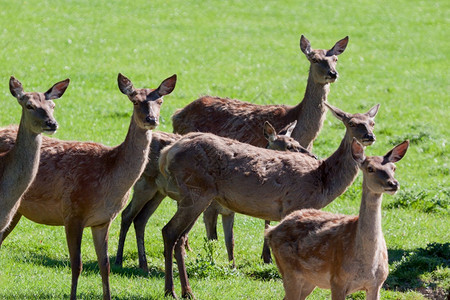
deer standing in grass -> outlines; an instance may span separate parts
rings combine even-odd
[[[145,227],[150,217],[155,211],[162,201],[167,195],[157,188],[156,178],[161,176],[159,169],[158,162],[161,150],[179,140],[182,136],[180,135],[162,132],[154,132],[150,146],[149,161],[142,175],[135,185],[132,200],[122,213],[120,234],[118,247],[115,264],[122,266],[124,245],[127,233],[132,222],[135,227],[138,252],[139,267],[146,272],[148,272],[148,266],[145,251],[144,237],[145,233]],[[208,223],[206,222],[217,220],[217,216],[210,218],[207,211],[211,209],[213,214],[218,213],[222,214],[225,239],[229,260],[232,261],[234,267],[234,256],[233,252],[234,244],[233,230],[234,212],[224,208],[214,201],[205,213],[205,223],[207,223],[207,234],[209,239],[217,239],[216,223]],[[267,121],[264,127],[264,135],[270,144],[266,147],[277,150],[302,152],[309,153],[289,136],[295,126],[295,124],[290,124],[285,135],[278,135],[270,124]]]
[[[384,156],[365,157],[363,147],[355,140],[352,145],[352,154],[363,173],[362,196],[359,216],[347,216],[311,209],[298,210],[290,214],[278,225],[265,231],[273,252],[279,270],[282,276],[286,300],[293,300],[304,299],[317,287],[331,289],[333,300],[344,300],[347,295],[360,290],[366,290],[367,299],[373,300],[380,299],[380,289],[388,274],[388,255],[381,227],[381,206],[383,193],[394,194],[398,191],[399,183],[394,177],[395,167],[394,163],[400,160],[405,154],[409,145],[408,140],[395,147]]]
[[[295,106],[277,105],[258,105],[233,99],[205,96],[194,101],[182,109],[176,111],[172,118],[175,133],[184,134],[191,132],[209,132],[217,135],[234,139],[260,147],[264,147],[266,143],[265,139],[253,132],[261,132],[263,122],[269,121],[278,133],[286,124],[297,121],[297,125],[292,133],[292,137],[308,150],[312,151],[313,143],[322,128],[326,115],[326,103],[331,83],[337,80],[338,74],[336,68],[338,57],[346,49],[348,42],[348,36],[338,41],[330,50],[318,49],[312,49],[309,40],[302,35],[300,39],[300,48],[310,63],[308,80],[303,100]],[[262,257],[265,263],[271,263],[270,250],[265,242],[263,249]],[[208,210],[209,218],[217,216],[223,208],[215,205]],[[227,221],[228,223],[233,222],[233,215]],[[209,222],[217,223],[217,217]],[[207,231],[213,230],[207,227]]]
[[[313,142],[321,129],[326,115],[325,103],[329,92],[330,84],[337,80],[338,74],[336,68],[337,56],[344,52],[348,43],[348,36],[340,40],[329,50],[317,49],[312,49],[309,41],[302,35],[300,41],[300,48],[310,63],[309,75],[303,100],[297,106],[277,105],[258,105],[233,99],[204,96],[192,102],[182,109],[175,112],[172,118],[175,133],[184,134],[191,132],[209,132],[221,136],[230,138],[259,147],[264,147],[267,140],[254,132],[261,132],[265,121],[270,122],[278,133],[287,124],[297,121],[297,125],[291,136],[311,152]]]
[[[189,285],[184,260],[184,241],[199,215],[215,200],[230,210],[266,220],[278,221],[294,210],[305,208],[322,208],[342,194],[357,176],[358,166],[352,156],[351,145],[354,137],[365,146],[371,144],[376,140],[373,134],[374,118],[380,105],[375,106],[366,113],[350,114],[327,104],[335,116],[343,122],[346,127],[346,133],[338,149],[328,159],[318,160],[304,153],[274,151],[260,148],[208,133],[189,133],[171,146],[162,150],[159,162],[160,169],[165,178],[164,185],[165,193],[178,202],[177,212],[163,229],[165,264],[165,294],[176,297],[173,287],[173,253],[175,252],[181,283],[182,295],[187,298],[193,294]]]
[[[45,93],[33,92],[25,92],[20,81],[11,76],[9,83],[10,92],[18,101],[22,108],[22,114],[19,127],[17,131],[17,143],[6,152],[0,154],[0,240],[3,232],[9,225],[20,204],[21,197],[30,185],[35,177],[38,169],[42,139],[41,133],[53,134],[57,129],[58,125],[53,115],[55,105],[52,100],[60,98],[64,93],[69,84],[69,79],[59,82],[54,85]]]
[[[119,90],[127,96],[134,106],[128,133],[123,143],[115,147],[109,147],[93,142],[64,141],[47,138],[43,139],[40,163],[36,179],[25,194],[11,227],[7,233],[13,229],[22,215],[35,222],[48,225],[64,226],[69,250],[72,272],[71,299],[75,299],[78,280],[82,269],[81,254],[81,246],[82,234],[85,227],[91,227],[92,233],[103,285],[103,299],[110,299],[109,273],[110,267],[107,251],[110,224],[125,205],[132,187],[141,175],[147,163],[151,139],[151,132],[159,123],[160,108],[163,101],[162,97],[172,92],[176,83],[175,75],[163,81],[157,89],[135,89],[131,81],[120,73],[118,79]]]

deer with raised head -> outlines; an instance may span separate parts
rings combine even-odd
[[[178,201],[178,210],[162,231],[164,243],[165,267],[165,294],[176,297],[173,287],[173,252],[177,261],[183,297],[193,295],[189,285],[184,260],[184,242],[188,233],[201,213],[215,200],[225,207],[236,212],[267,220],[278,221],[293,211],[304,208],[322,208],[342,194],[357,176],[358,166],[352,156],[351,148],[353,137],[365,146],[372,144],[375,140],[373,132],[374,121],[379,105],[374,106],[366,113],[351,114],[327,104],[334,115],[344,123],[346,132],[338,149],[328,159],[318,160],[304,153],[274,151],[260,148],[208,133],[189,133],[171,146],[162,150],[159,162],[160,170],[165,178],[164,183],[165,194]]]
[[[328,95],[330,86],[338,77],[336,66],[339,55],[344,52],[348,43],[348,36],[340,40],[329,50],[312,49],[309,41],[302,35],[300,41],[300,48],[310,63],[308,80],[303,100],[295,106],[277,105],[258,105],[233,99],[204,96],[192,102],[182,109],[175,112],[172,118],[175,133],[184,134],[191,132],[209,132],[221,136],[230,138],[260,147],[264,147],[267,142],[264,138],[253,133],[262,131],[262,127],[265,121],[269,121],[278,132],[287,124],[297,120],[297,125],[291,136],[311,152],[313,142],[321,129],[326,115],[325,103]]]
[[[58,129],[58,124],[53,115],[55,105],[53,100],[61,97],[64,93],[69,84],[69,79],[55,83],[46,93],[36,92],[25,92],[20,81],[11,75],[9,83],[9,88],[11,93],[18,101],[22,108],[22,114],[19,127],[16,132],[17,138],[17,142],[14,147],[6,149],[7,151],[0,154],[0,240],[3,232],[9,225],[20,204],[21,197],[30,185],[35,177],[38,169],[42,139],[41,133],[53,134]]]
[[[159,189],[156,183],[156,178],[161,176],[158,165],[158,161],[162,149],[178,141],[183,136],[175,134],[163,132],[154,132],[150,146],[149,161],[142,175],[135,185],[132,199],[128,206],[124,209],[121,215],[121,224],[118,248],[116,258],[115,264],[121,266],[123,261],[123,254],[125,239],[132,222],[135,228],[138,252],[139,267],[148,273],[148,265],[145,253],[144,237],[146,224],[161,202],[167,195]],[[211,205],[205,212],[205,223],[208,239],[217,239],[216,223],[212,222],[217,219],[217,215],[212,219],[209,214],[221,214],[223,222],[225,239],[229,260],[232,261],[234,267],[234,256],[233,252],[234,244],[233,230],[234,212],[223,207],[213,201]],[[288,126],[286,134],[282,135],[277,134],[272,126],[267,122],[265,126],[264,134],[268,141],[268,148],[291,151],[310,153],[289,136],[295,126],[295,123]]]
[[[298,210],[285,217],[280,224],[265,231],[273,252],[278,268],[282,276],[286,300],[291,300],[305,299],[316,287],[331,289],[333,300],[345,299],[346,295],[361,290],[365,290],[367,299],[373,300],[380,299],[380,289],[388,274],[388,255],[381,227],[381,206],[383,193],[395,194],[399,187],[399,183],[394,177],[395,167],[394,163],[400,160],[405,154],[409,145],[408,140],[395,147],[384,156],[377,156],[365,157],[362,145],[355,140],[352,145],[352,154],[355,161],[363,172],[362,195],[359,216],[352,216],[342,215],[311,209]]]
[[[39,169],[35,180],[23,197],[22,202],[7,233],[13,229],[22,215],[35,222],[48,225],[64,226],[69,250],[72,272],[71,299],[76,299],[77,282],[82,269],[81,254],[81,246],[82,234],[85,227],[91,227],[96,252],[103,285],[103,299],[111,299],[109,281],[110,266],[107,250],[110,224],[125,205],[132,187],[141,175],[147,163],[153,129],[159,124],[160,107],[163,102],[163,96],[172,93],[176,83],[176,75],[165,79],[157,89],[136,89],[128,78],[119,73],[118,86],[122,93],[128,96],[134,107],[129,128],[124,142],[115,147],[108,147],[101,144],[90,142],[66,141],[48,138],[43,139]],[[0,136],[4,135],[0,130]]]

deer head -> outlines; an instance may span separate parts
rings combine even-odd
[[[363,173],[365,183],[372,192],[380,194],[382,193],[395,194],[399,188],[399,182],[394,177],[396,167],[394,163],[402,159],[406,152],[409,146],[409,141],[407,140],[396,146],[384,156],[377,156],[365,157],[363,146],[355,139],[353,139],[352,146],[352,154],[353,158],[358,164]]]
[[[360,113],[355,114],[347,113],[326,103],[324,104],[329,108],[333,115],[344,123],[347,129],[347,134],[351,137],[355,137],[362,145],[366,146],[370,145],[374,143],[376,139],[373,133],[373,129],[375,124],[374,119],[378,111],[380,104],[378,104],[373,107],[367,112],[362,114]]]
[[[37,134],[44,132],[50,134],[55,133],[58,127],[58,124],[53,115],[55,105],[52,100],[60,98],[64,93],[69,84],[70,80],[66,79],[55,84],[45,93],[33,92],[24,92],[21,82],[11,75],[9,83],[10,92],[18,101],[18,102],[22,107],[22,119],[25,126],[33,132]]]
[[[148,130],[154,129],[159,123],[160,109],[163,102],[163,96],[171,93],[174,89],[176,84],[177,76],[173,75],[162,82],[158,88],[154,89],[135,89],[131,81],[123,75],[119,73],[118,76],[118,85],[121,92],[126,95],[134,105],[133,118],[137,125],[141,128]]]
[[[331,83],[337,80],[338,76],[338,73],[336,69],[336,65],[338,60],[337,56],[344,52],[348,43],[348,36],[340,40],[329,50],[316,49],[312,49],[310,43],[308,39],[302,35],[300,41],[300,48],[310,62],[311,66],[310,66],[314,81],[319,84],[324,84]]]

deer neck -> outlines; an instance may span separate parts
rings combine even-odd
[[[301,103],[298,104],[295,108],[297,111],[297,124],[291,136],[300,143],[304,147],[311,151],[313,142],[322,128],[326,115],[326,108],[323,102],[326,102],[330,87],[330,83],[324,84],[319,84],[314,81],[311,69],[310,68],[309,75],[304,97]]]
[[[42,142],[41,134],[34,133],[25,125],[27,120],[26,116],[23,112],[22,115],[15,144],[8,154],[7,158],[9,162],[3,176],[9,179],[8,181],[15,184],[8,189],[12,199],[18,200],[20,196],[28,187],[36,175],[38,169],[40,157],[40,149]]]
[[[114,176],[116,182],[115,186],[119,189],[127,188],[129,189],[139,177],[142,173],[147,163],[152,134],[152,130],[146,130],[139,127],[134,120],[135,117],[133,113],[127,135],[123,143],[116,147],[113,151],[113,162],[114,162],[112,170],[116,176]]]
[[[377,253],[380,248],[385,248],[385,244],[381,226],[381,210],[382,194],[374,193],[368,189],[365,179],[363,179],[362,197],[357,228],[355,247],[357,247],[359,253],[368,259],[362,260],[369,262],[373,260],[375,253]]]
[[[352,184],[356,177],[359,169],[357,164],[353,158],[351,152],[351,146],[352,138],[347,131],[338,149],[328,158],[324,161],[321,167],[322,177],[324,180],[323,184],[324,196],[324,202],[322,208],[328,204],[345,192],[346,189]]]

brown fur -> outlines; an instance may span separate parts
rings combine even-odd
[[[166,269],[166,294],[174,296],[172,272],[172,255],[175,251],[184,297],[192,293],[187,280],[184,262],[184,240],[200,214],[206,209],[213,199],[223,206],[236,212],[267,220],[280,220],[292,211],[302,208],[322,208],[344,192],[356,177],[358,169],[350,150],[353,137],[367,145],[375,141],[372,130],[374,124],[373,119],[378,110],[378,105],[364,114],[349,114],[327,104],[332,111],[347,127],[346,133],[337,151],[327,159],[319,161],[303,153],[285,152],[264,149],[207,133],[190,133],[171,146],[163,149],[159,160],[160,170],[166,178],[164,189],[169,196],[178,201],[178,209],[175,215],[163,229]]]
[[[166,195],[163,191],[159,190],[155,180],[160,176],[158,161],[161,150],[179,140],[182,136],[175,134],[160,132],[154,132],[151,143],[149,161],[143,174],[134,187],[133,197],[130,203],[122,213],[121,227],[117,254],[115,263],[121,266],[123,259],[123,249],[127,232],[132,222],[134,223],[138,248],[139,267],[147,272],[148,268],[145,252],[144,238],[145,230],[145,226],[149,219]],[[234,256],[233,252],[234,242],[233,232],[234,212],[221,206],[220,204],[213,202],[207,210],[210,214],[221,214],[224,221],[225,240],[230,261],[234,261]],[[289,148],[290,151],[305,152],[311,155],[293,139],[285,135],[277,135],[273,128],[270,124],[266,124],[266,129],[264,133],[269,141],[268,147],[271,147],[283,150]],[[205,222],[208,238],[217,238],[216,225],[210,222],[210,216],[205,210]],[[159,180],[165,180],[161,176]]]
[[[339,215],[312,209],[305,209],[296,211],[285,217],[279,225],[266,230],[266,236],[273,251],[278,268],[282,276],[286,295],[285,299],[305,299],[316,286],[332,290],[332,299],[345,299],[346,295],[359,290],[367,290],[367,299],[379,299],[379,291],[388,274],[388,263],[386,246],[381,227],[381,204],[383,192],[394,193],[398,190],[398,183],[394,178],[394,163],[402,158],[408,147],[408,142],[403,143],[393,149],[395,155],[388,154],[383,157],[369,157],[365,158],[362,146],[354,141],[352,147],[354,156],[363,171],[363,192],[359,217]]]
[[[348,37],[338,41],[331,50],[315,50],[311,49],[309,41],[302,35],[300,42],[300,48],[310,62],[308,82],[303,100],[297,106],[275,105],[258,105],[233,99],[205,96],[194,101],[174,114],[172,118],[173,122],[174,132],[181,134],[185,134],[189,132],[209,132],[221,136],[231,138],[263,148],[266,142],[264,138],[253,133],[261,132],[263,123],[268,120],[275,128],[278,133],[286,124],[297,121],[297,125],[292,137],[311,152],[313,142],[322,127],[325,117],[326,110],[325,104],[329,90],[329,85],[336,80],[338,75],[336,70],[337,56],[345,50],[348,42]]]
[[[129,79],[119,73],[118,81],[120,90],[126,94],[134,105],[134,109],[127,135],[123,143],[113,148],[92,142],[62,141],[57,139],[43,138],[40,163],[36,179],[25,194],[14,220],[13,225],[5,235],[4,239],[17,223],[22,215],[31,220],[41,224],[65,226],[72,270],[72,280],[71,299],[75,299],[78,279],[82,268],[80,248],[83,228],[91,227],[103,285],[103,299],[110,299],[109,276],[109,261],[107,253],[109,227],[113,220],[126,203],[132,186],[143,172],[147,162],[151,137],[151,131],[158,123],[160,107],[163,95],[169,94],[175,86],[176,76],[164,80],[158,89],[135,89]],[[5,130],[0,135],[5,136],[11,130]],[[10,137],[2,141],[14,140]]]
[[[18,102],[22,107],[22,116],[20,122],[19,129],[16,128],[17,142],[15,146],[4,149],[5,152],[0,154],[0,240],[4,232],[11,222],[20,204],[22,195],[28,188],[35,177],[38,169],[40,148],[42,140],[41,133],[44,132],[51,134],[55,132],[57,128],[57,123],[53,116],[54,104],[52,100],[59,98],[63,95],[69,83],[69,79],[57,83],[45,93],[29,92],[24,92],[22,85],[17,79],[11,76],[9,84],[12,95],[17,98]]]

